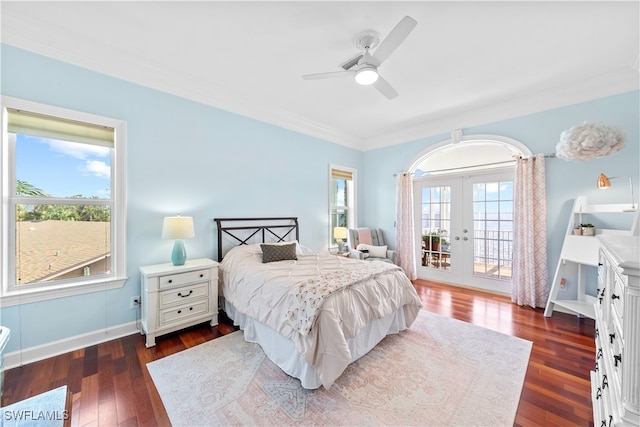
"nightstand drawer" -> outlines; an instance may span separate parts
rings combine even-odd
[[[180,303],[188,303],[194,300],[208,297],[209,293],[209,282],[204,282],[185,287],[163,291],[159,293],[159,307],[162,308]]]
[[[160,289],[172,287],[179,286],[190,283],[209,280],[209,269],[200,270],[170,275],[162,276],[159,279],[159,285]]]
[[[209,311],[209,302],[207,298],[203,300],[196,301],[192,304],[184,305],[173,308],[161,310],[159,322],[161,326],[167,325],[178,321],[178,323],[184,319],[194,316],[201,315]]]

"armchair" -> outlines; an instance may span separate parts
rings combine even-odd
[[[398,255],[396,251],[388,249],[384,250],[380,247],[386,246],[384,242],[382,230],[378,229],[368,229],[358,228],[360,229],[348,229],[348,240],[350,251],[350,257],[370,261],[382,261],[397,264]],[[362,231],[366,232],[368,231],[371,235],[371,246],[373,247],[368,254],[356,248],[361,244],[360,234]]]

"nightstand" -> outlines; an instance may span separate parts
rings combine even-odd
[[[143,331],[146,335],[146,347],[153,347],[157,336],[208,321],[212,327],[218,324],[218,263],[209,259],[201,259],[187,260],[185,264],[180,266],[175,266],[171,263],[160,264],[140,267],[141,279],[141,304],[142,312],[141,319]]]

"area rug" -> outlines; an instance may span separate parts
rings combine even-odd
[[[410,329],[387,337],[365,356],[350,365],[330,389],[304,390],[298,380],[286,375],[264,355],[259,345],[245,342],[241,331],[233,333],[150,363],[147,366],[173,426],[261,425],[270,426],[299,425],[346,426],[410,426],[513,426],[528,362],[532,343],[527,341],[422,310]]]

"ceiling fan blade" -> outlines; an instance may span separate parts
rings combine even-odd
[[[303,79],[308,80],[320,79],[337,78],[342,77],[353,76],[356,72],[348,70],[350,71],[343,71],[331,72],[311,74],[303,75]]]
[[[384,79],[379,75],[378,78],[372,85],[374,87],[387,98],[391,100],[398,96],[398,92]]]
[[[372,60],[374,61],[374,65],[378,66],[384,62],[400,45],[417,25],[417,21],[406,15],[393,29],[377,48],[372,56]]]

